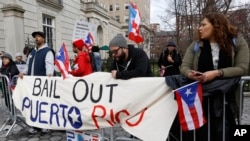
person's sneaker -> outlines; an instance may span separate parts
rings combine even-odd
[[[38,130],[32,127],[27,131],[31,134],[34,134],[38,132]]]

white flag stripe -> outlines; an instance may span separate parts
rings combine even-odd
[[[202,110],[203,112],[202,105],[201,101],[198,95],[198,93],[196,93],[195,100],[195,104],[194,102],[198,116],[198,119],[203,119],[203,113]],[[203,120],[199,120],[199,124],[200,126],[203,125]]]
[[[188,129],[194,129],[194,125],[192,117],[188,106],[184,100],[182,99],[181,98],[182,102],[183,110],[185,116],[184,117],[187,123]]]

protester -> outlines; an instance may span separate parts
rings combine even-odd
[[[19,71],[16,65],[13,60],[11,55],[10,54],[5,52],[1,57],[2,61],[2,66],[0,70],[1,75],[5,75],[9,78],[11,79],[14,75],[18,75],[19,73]]]
[[[110,49],[110,53],[112,56],[114,60],[113,59],[113,64],[111,70],[112,77],[116,79],[127,79],[139,77],[149,77],[153,76],[151,69],[150,63],[148,57],[144,51],[142,49],[136,48],[132,45],[127,45],[127,41],[126,40],[123,36],[122,34],[118,34],[110,41],[109,45]],[[137,138],[132,135],[131,134],[130,138]]]
[[[32,49],[33,48],[31,48],[27,46],[23,48],[23,53],[25,56],[26,57],[25,60],[27,60],[29,54]]]
[[[166,44],[167,49],[162,52],[159,58],[158,63],[160,75],[161,76],[177,75],[180,74],[179,68],[182,62],[180,54],[177,52],[175,43],[173,41],[169,41],[167,45]]]
[[[50,77],[54,75],[54,53],[53,49],[48,46],[45,39],[45,35],[44,33],[40,31],[37,31],[32,33],[33,38],[35,38],[36,46],[36,47],[31,50],[28,56],[27,63],[26,61],[27,66],[27,70],[25,70],[25,73],[20,73],[19,76],[22,79],[24,74],[34,76],[48,76]],[[42,129],[34,127],[32,127],[29,129],[29,133],[35,133],[39,131],[42,131],[42,133],[47,133],[50,131],[47,129]]]
[[[95,64],[96,67],[96,71],[100,72],[101,70],[101,56],[99,46],[92,46],[91,50],[94,56]]]
[[[90,60],[93,73],[94,72],[98,71],[97,70],[96,62],[94,52],[92,52],[92,46],[91,49],[89,51]]]
[[[26,62],[22,60],[22,54],[20,53],[16,53],[16,59],[15,63],[18,64],[26,64]]]
[[[79,76],[77,77],[84,76],[85,76],[93,72],[92,69],[90,59],[88,48],[85,44],[83,40],[81,39],[77,39],[72,43],[73,47],[73,52],[77,54],[73,63],[73,67],[71,72],[68,72],[74,76]]]
[[[136,48],[132,45],[127,45],[127,41],[126,40],[123,36],[122,34],[118,34],[110,41],[109,45],[111,54],[114,59],[113,64],[111,70],[112,77],[116,79],[128,79],[138,77],[149,77],[153,76],[148,56],[147,55],[142,49]]]
[[[1,51],[3,52],[0,52],[1,63],[0,74],[2,75],[6,75],[11,83],[12,79],[14,76],[19,74],[19,71],[16,65],[13,61],[12,57],[9,53],[5,52]],[[6,91],[5,87],[3,85],[7,83],[10,83],[5,81],[7,80],[2,78],[1,77],[0,90],[1,94],[2,92],[2,97],[1,95],[2,99],[4,96],[3,92]],[[5,99],[6,105],[7,107],[7,99]]]
[[[211,82],[232,78],[239,77],[247,74],[249,61],[249,51],[248,46],[246,42],[242,37],[238,35],[236,28],[231,25],[223,14],[215,13],[210,13],[205,15],[203,19],[199,28],[199,41],[191,44],[186,51],[180,71],[184,75],[188,78],[195,81],[199,81],[203,83],[203,85],[208,84]],[[209,127],[213,130],[210,131],[210,137],[212,141],[222,141],[223,131],[223,108],[223,93],[220,91],[214,91],[209,97],[203,96],[203,103],[202,103],[205,116],[207,117],[208,112],[210,113]],[[225,125],[225,140],[229,141],[229,134],[230,129],[235,123],[234,111],[232,107],[235,106],[235,95],[236,87],[231,85],[231,89],[225,94],[226,98]],[[196,140],[203,140],[208,138],[208,122],[204,126],[196,130]],[[193,134],[185,133],[184,131],[183,135],[186,141],[193,140]],[[224,86],[218,86],[213,89],[217,89]],[[210,106],[208,111],[207,104],[209,102]],[[204,90],[203,93],[207,93]]]

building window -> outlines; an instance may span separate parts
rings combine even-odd
[[[118,22],[120,22],[120,16],[115,16],[115,20]]]
[[[129,9],[129,4],[125,4],[124,7],[125,5],[125,9]]]
[[[113,6],[111,5],[110,4],[109,11],[113,11]]]
[[[124,18],[125,22],[129,22],[129,16],[124,16]]]
[[[47,43],[49,47],[53,48],[53,43],[54,27],[54,18],[51,17],[46,15],[43,15],[43,32],[45,33],[46,39],[46,43]]]
[[[116,11],[119,11],[119,4],[116,4],[115,7]]]
[[[127,30],[125,33],[125,37],[128,37],[129,32]]]

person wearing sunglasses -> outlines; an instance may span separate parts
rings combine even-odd
[[[111,56],[112,54],[113,59],[113,63],[111,69],[111,73],[113,78],[118,79],[128,79],[138,77],[149,77],[153,76],[148,56],[147,55],[142,49],[136,48],[132,45],[128,45],[126,40],[122,34],[118,34],[110,41],[109,46]]]

